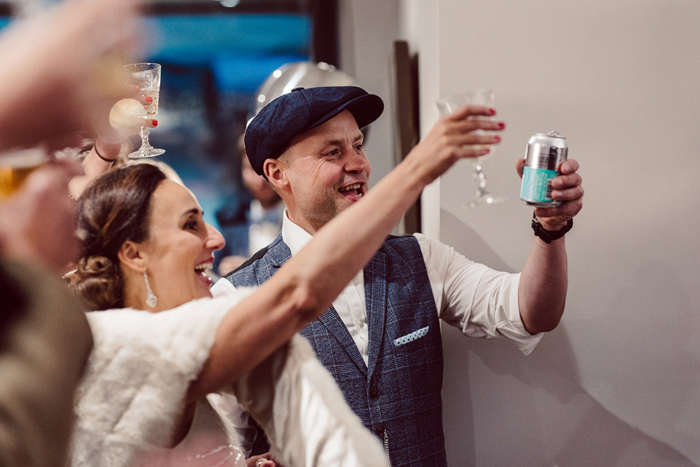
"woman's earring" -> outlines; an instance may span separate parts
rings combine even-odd
[[[152,308],[155,308],[156,305],[158,300],[157,296],[154,294],[150,286],[147,274],[144,270],[144,278],[146,286],[147,293],[146,300],[147,305]]]

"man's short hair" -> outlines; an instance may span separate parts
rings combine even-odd
[[[269,158],[278,158],[287,148],[294,137],[326,122],[345,110],[351,111],[360,129],[376,120],[383,113],[384,105],[380,97],[355,86],[328,86],[330,87],[297,88],[275,99],[261,109],[257,116],[250,122],[245,133],[245,149],[252,167],[258,174],[263,175],[264,161]]]

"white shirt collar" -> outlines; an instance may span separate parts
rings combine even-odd
[[[292,256],[296,255],[313,237],[307,232],[288,218],[287,210],[285,208],[282,225],[282,238],[291,251]]]

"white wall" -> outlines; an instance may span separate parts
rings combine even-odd
[[[698,230],[700,110],[700,3],[692,0],[590,0],[586,2],[437,0],[428,7],[406,2],[408,8],[432,8],[438,44],[417,42],[415,48],[438,59],[437,69],[424,70],[420,80],[434,84],[422,89],[424,101],[464,89],[487,86],[496,90],[499,114],[508,124],[503,143],[484,167],[495,191],[511,198],[503,205],[474,209],[462,207],[470,193],[469,164],[464,164],[440,180],[440,238],[471,258],[514,272],[523,267],[531,243],[530,210],[518,200],[519,181],[512,166],[531,134],[555,129],[568,137],[570,156],[579,160],[586,190],[585,206],[566,242],[570,256],[570,285],[567,309],[562,325],[546,337],[532,356],[524,357],[507,341],[469,341],[451,329],[445,330],[445,420],[451,465],[651,466],[700,464],[700,286],[700,252],[695,237]]]

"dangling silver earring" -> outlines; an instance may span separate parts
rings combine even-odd
[[[144,278],[146,286],[147,294],[146,298],[146,302],[149,307],[154,308],[157,304],[158,299],[157,297],[153,292],[150,286],[147,273],[144,270]]]

